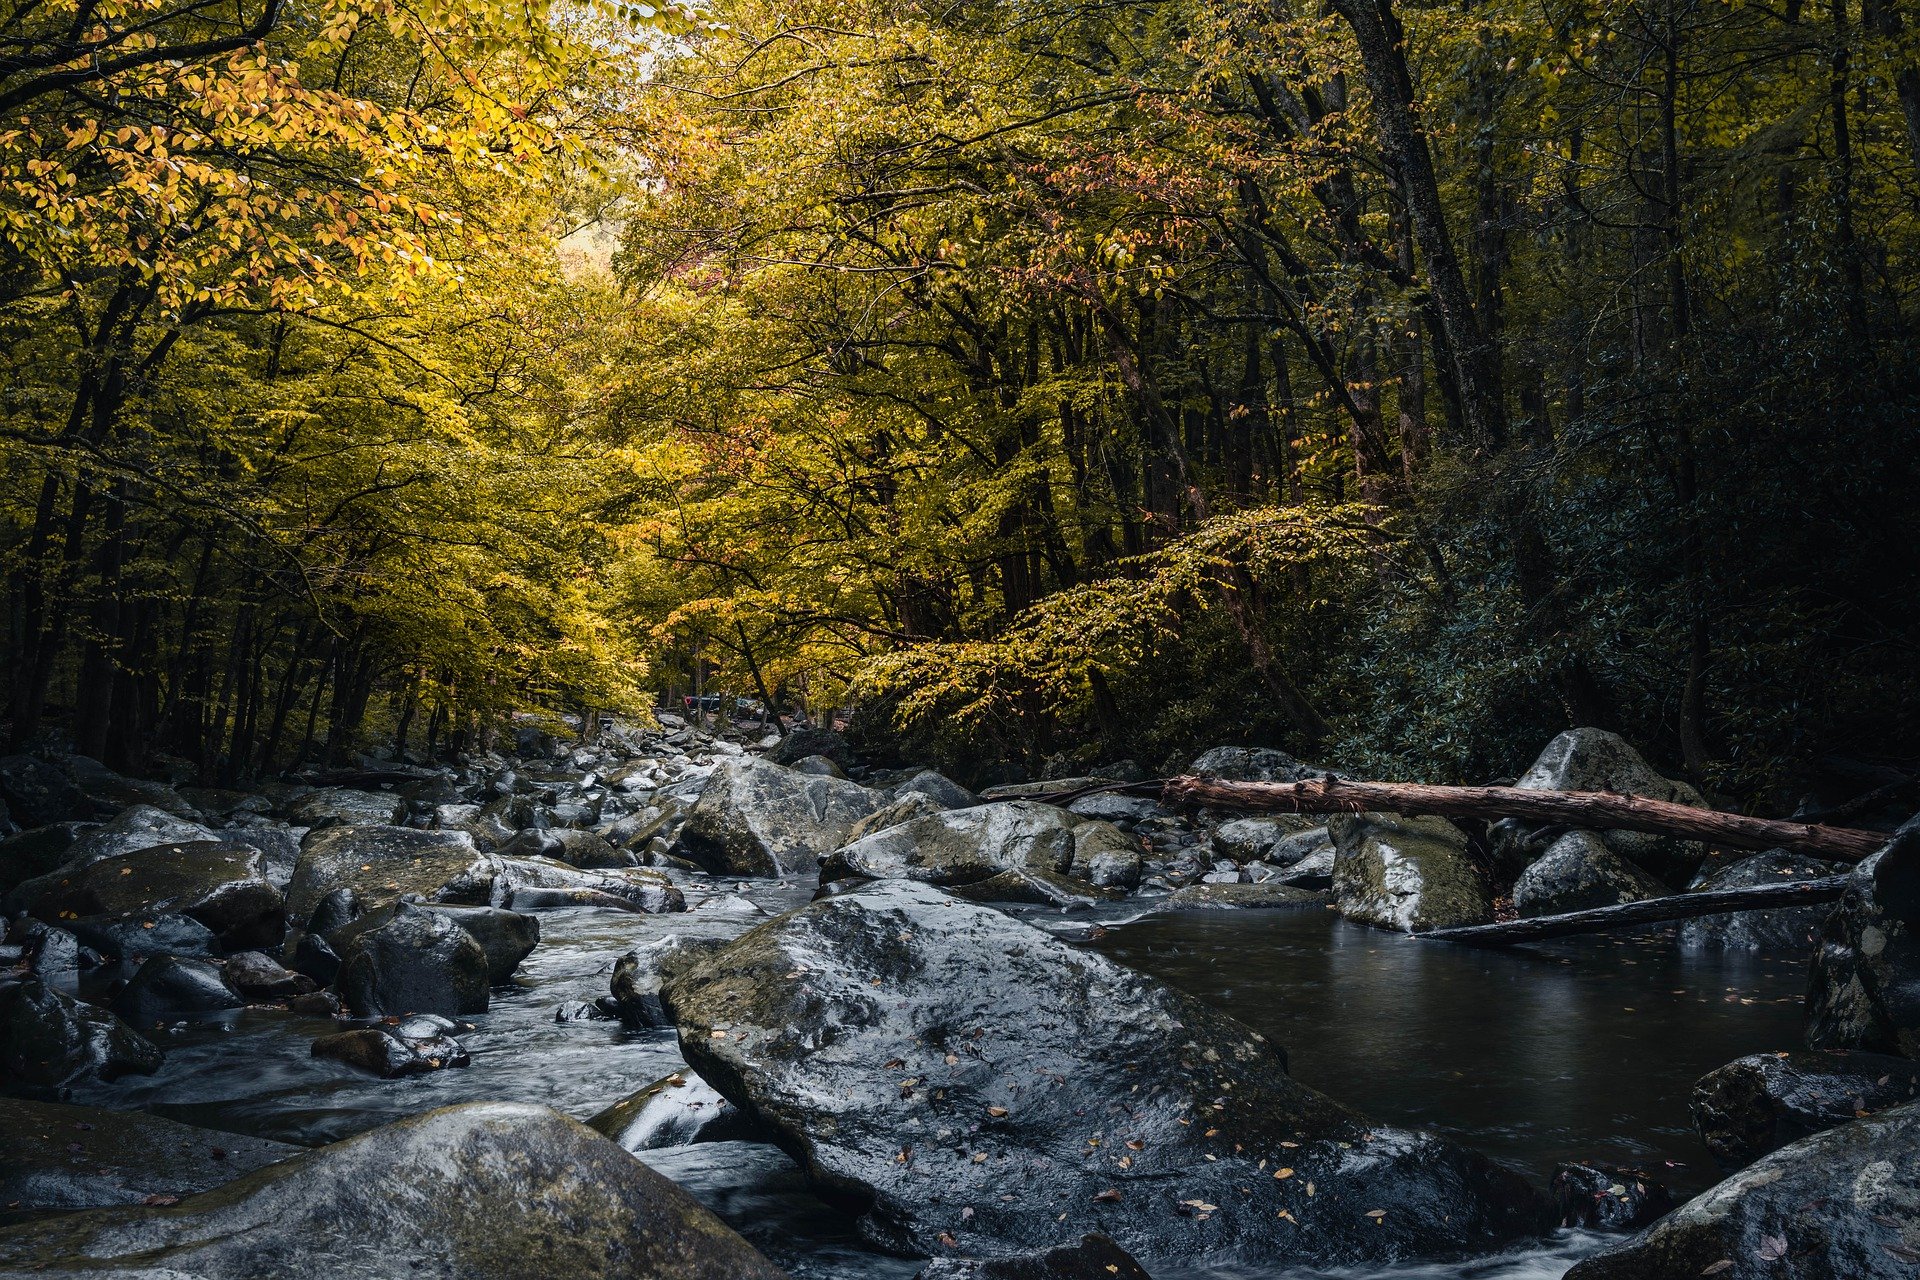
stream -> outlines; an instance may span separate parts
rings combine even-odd
[[[1577,1158],[1639,1165],[1686,1197],[1719,1180],[1689,1123],[1687,1101],[1695,1079],[1737,1056],[1797,1045],[1806,970],[1803,958],[1680,952],[1665,936],[1578,940],[1508,953],[1422,943],[1347,924],[1324,910],[1140,914],[1137,902],[1088,944],[1238,1016],[1287,1048],[1294,1076],[1385,1122],[1440,1130],[1544,1181],[1557,1161]],[[188,1123],[308,1145],[329,1142],[429,1108],[490,1098],[540,1102],[582,1119],[683,1065],[671,1031],[630,1032],[609,1021],[556,1021],[556,1010],[605,994],[612,961],[626,949],[671,932],[730,937],[764,917],[745,912],[743,897],[770,915],[805,903],[811,884],[724,884],[688,877],[689,914],[649,917],[575,908],[541,915],[542,942],[463,1039],[473,1066],[389,1082],[308,1054],[331,1021],[246,1009],[220,1025],[177,1028],[162,1039],[169,1056],[156,1076],[84,1089],[73,1101],[155,1112]],[[906,1280],[920,1264],[873,1253],[847,1221],[811,1196],[789,1158],[767,1145],[716,1142],[640,1153],[645,1162],[680,1183],[801,1280]],[[1605,1239],[1566,1231],[1507,1256],[1350,1273],[1407,1280],[1552,1280]],[[1302,1280],[1349,1275],[1263,1266],[1157,1273],[1161,1280]]]

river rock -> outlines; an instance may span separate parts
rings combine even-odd
[[[311,977],[284,968],[262,952],[250,951],[228,956],[221,966],[222,975],[229,987],[250,1001],[280,1001],[316,991],[316,983]]]
[[[676,1072],[655,1082],[602,1110],[586,1121],[587,1125],[632,1152],[687,1145],[702,1141],[764,1141],[767,1135],[715,1090],[690,1072]]]
[[[1330,873],[1334,848],[1332,836],[1323,823],[1283,837],[1272,846],[1265,856],[1266,861],[1282,867],[1292,867],[1318,855],[1327,855],[1325,870]]]
[[[672,1025],[660,994],[661,988],[668,977],[723,946],[721,941],[673,934],[622,955],[615,963],[610,982],[610,994],[603,1010],[633,1030]]]
[[[551,859],[499,857],[499,874],[493,894],[494,904],[524,912],[578,905],[592,905],[653,914],[673,913],[687,910],[684,894],[661,871],[633,868],[588,872]]]
[[[65,1277],[105,1275],[233,1280],[262,1276],[346,1276],[377,1280],[781,1280],[781,1273],[683,1191],[589,1128],[538,1105],[477,1103],[433,1111],[277,1163],[169,1207],[103,1209],[0,1229],[0,1270]]]
[[[431,911],[449,918],[471,936],[486,956],[489,982],[495,987],[508,983],[520,965],[539,943],[540,925],[537,916],[499,908],[420,904],[419,909]]]
[[[1852,1120],[1862,1115],[1920,1099],[1920,1063],[1885,1055],[1856,1052],[1795,1052],[1751,1055],[1710,1072],[1696,1084],[1692,1099],[1692,1118],[1707,1148],[1724,1170],[1736,1170],[1792,1142]]]
[[[843,768],[831,758],[821,755],[811,755],[793,761],[786,766],[799,773],[825,777],[846,778],[847,774]]]
[[[868,835],[926,816],[942,812],[949,808],[926,795],[916,792],[902,795],[854,823],[849,830],[849,840],[858,840]]]
[[[123,916],[95,916],[66,921],[67,927],[79,941],[104,956],[117,961],[136,962],[150,956],[165,955],[185,956],[205,959],[219,957],[225,952],[217,935],[189,916],[175,914],[135,913]]]
[[[23,882],[56,870],[67,862],[72,847],[83,834],[98,829],[97,824],[82,822],[61,822],[14,833],[0,841],[0,892],[8,893]]]
[[[297,863],[307,828],[293,828],[277,824],[255,823],[214,829],[211,837],[224,843],[241,845],[257,849],[262,855],[262,870],[267,879],[284,892],[291,879],[294,868]]]
[[[1531,790],[1613,792],[1703,808],[1708,807],[1699,792],[1685,783],[1661,777],[1622,737],[1604,730],[1586,727],[1568,730],[1555,737],[1514,785]],[[1701,842],[1645,833],[1610,830],[1596,833],[1611,851],[1674,888],[1686,884],[1706,854]],[[1488,838],[1498,859],[1513,868],[1526,865],[1564,832],[1564,828],[1538,828],[1516,819],[1504,819],[1491,825]]]
[[[1641,1170],[1606,1164],[1574,1163],[1558,1165],[1549,1183],[1549,1193],[1554,1202],[1561,1227],[1614,1232],[1639,1231],[1672,1210],[1675,1202],[1666,1187]]]
[[[409,903],[400,903],[384,920],[336,946],[342,962],[335,986],[344,1004],[361,1016],[430,1013],[446,1016],[486,1012],[489,1001],[490,970],[486,953],[467,931],[446,915]]]
[[[714,771],[680,831],[675,851],[719,874],[773,876],[813,872],[820,857],[846,843],[854,824],[886,803],[884,794],[842,779],[805,775],[754,758],[724,760]]]
[[[1102,889],[1066,875],[1038,868],[1022,867],[998,873],[981,880],[947,886],[954,896],[971,902],[1047,906],[1064,909],[1087,908],[1102,902],[1119,900],[1125,896],[1124,890]]]
[[[1306,765],[1286,753],[1274,749],[1221,746],[1207,751],[1193,761],[1187,772],[1195,775],[1229,781],[1294,782],[1327,776],[1326,771]]]
[[[163,1061],[162,1051],[109,1012],[78,1001],[35,978],[0,990],[0,1079],[8,1090],[45,1094],[58,1092],[88,1077],[109,1081],[130,1074],[152,1074]]]
[[[199,817],[198,810],[168,783],[127,777],[89,757],[71,753],[53,755],[51,762],[69,777],[92,806],[101,812],[114,812],[133,805],[148,805],[185,818]]]
[[[198,1128],[147,1114],[0,1097],[0,1133],[6,1134],[7,1159],[0,1161],[0,1204],[10,1212],[43,1213],[172,1200],[213,1188],[240,1175],[298,1154],[300,1148],[272,1141]]]
[[[778,765],[792,765],[805,758],[818,756],[827,758],[843,768],[853,763],[853,753],[844,735],[829,729],[809,727],[796,727],[788,732],[768,754],[767,759]]]
[[[0,756],[0,801],[4,801],[14,821],[25,829],[71,820],[83,820],[93,816],[93,807],[79,788],[65,772],[47,761],[25,754]]]
[[[824,1194],[863,1205],[862,1229],[883,1246],[906,1252],[1000,1256],[1104,1232],[1149,1263],[1237,1257],[1305,1265],[1377,1263],[1406,1255],[1482,1250],[1541,1224],[1544,1204],[1522,1181],[1475,1154],[1428,1135],[1379,1127],[1288,1077],[1283,1052],[1243,1025],[1114,961],[916,881],[884,881],[819,901],[769,922],[670,976],[662,989],[689,1063],[727,1098],[769,1127]]]
[[[1214,852],[1239,864],[1267,858],[1278,844],[1289,836],[1324,828],[1324,820],[1300,815],[1263,815],[1234,818],[1223,822],[1211,832],[1210,845]]]
[[[1198,883],[1177,889],[1163,900],[1166,906],[1185,909],[1276,909],[1327,906],[1327,895],[1316,890],[1294,886],[1276,880],[1260,883]]]
[[[1670,1280],[1702,1276],[1741,1280],[1910,1280],[1920,1259],[1920,1103],[1855,1120],[1777,1150],[1682,1206],[1616,1250],[1576,1263],[1565,1280]]]
[[[1469,857],[1466,835],[1446,819],[1377,813],[1335,815],[1327,824],[1336,844],[1331,883],[1335,901],[1346,919],[1386,929],[1414,931],[1487,922],[1492,919],[1492,902],[1484,879]]]
[[[923,769],[893,789],[896,797],[903,799],[912,795],[922,795],[935,802],[939,807],[950,809],[970,807],[981,802],[979,796],[933,769]]]
[[[403,797],[391,792],[374,792],[342,787],[328,787],[305,793],[285,806],[284,813],[290,824],[318,829],[337,826],[388,826],[404,821],[407,806]]]
[[[195,1021],[201,1015],[224,1012],[243,1006],[244,1000],[226,984],[220,968],[205,961],[158,955],[143,963],[130,981],[114,996],[110,1008],[131,1026],[143,1031],[164,1023],[178,1020]]]
[[[286,911],[297,923],[308,920],[325,896],[341,888],[351,889],[362,912],[409,897],[465,905],[489,905],[500,866],[490,855],[481,854],[466,833],[416,830],[402,827],[360,825],[317,830],[307,838],[287,890]]]
[[[936,1258],[916,1273],[914,1280],[1116,1280],[1152,1280],[1144,1268],[1114,1242],[1101,1234],[1088,1234],[1078,1244],[1064,1245],[1043,1252],[999,1259]]]
[[[101,860],[32,881],[15,889],[15,898],[38,918],[52,922],[63,917],[126,916],[145,914],[180,914],[194,918],[218,936],[224,946],[243,948],[278,945],[284,929],[282,893],[264,875],[261,853],[251,848],[212,842],[163,845]]]
[[[1664,895],[1667,891],[1655,878],[1613,853],[1595,832],[1571,831],[1560,837],[1516,879],[1512,894],[1516,912],[1523,917],[1552,915],[1643,900]]]
[[[453,1036],[458,1027],[451,1020],[434,1015],[418,1015],[401,1020],[334,1033],[315,1040],[311,1047],[311,1056],[337,1060],[383,1078],[396,1078],[470,1066],[470,1056],[464,1046]]]
[[[822,880],[862,877],[873,879],[910,879],[938,885],[966,884],[1019,868],[1063,874],[1070,868],[1074,854],[1073,819],[1054,806],[1032,801],[991,802],[967,809],[942,811],[864,837],[832,852],[821,865]]]
[[[219,837],[208,827],[153,806],[136,805],[122,811],[106,822],[85,830],[69,849],[65,863],[70,868],[163,845],[218,841]]]
[[[1130,891],[1139,885],[1143,872],[1143,858],[1139,841],[1110,822],[1099,820],[1087,820],[1072,827],[1073,850],[1069,873],[1074,878],[1097,887]]]
[[[1766,951],[1807,955],[1818,945],[1825,920],[1834,910],[1829,903],[1810,906],[1739,912],[1690,919],[1680,924],[1680,941],[1688,947],[1715,947],[1733,950]],[[1812,859],[1783,850],[1773,850],[1705,867],[1690,891],[1752,887],[1793,879],[1817,878],[1843,874],[1849,869],[1843,864]]]
[[[1850,876],[1845,894],[1828,919],[1814,962],[1807,1005],[1808,1044],[1819,1049],[1855,1049],[1920,1059],[1920,817],[1907,822],[1882,849],[1859,864]]]

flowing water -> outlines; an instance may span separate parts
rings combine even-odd
[[[1215,1004],[1287,1046],[1294,1076],[1384,1121],[1446,1132],[1544,1180],[1556,1160],[1582,1158],[1640,1165],[1685,1196],[1717,1180],[1688,1122],[1687,1095],[1699,1075],[1738,1056],[1797,1045],[1805,964],[1801,957],[1760,958],[1681,952],[1664,938],[1587,939],[1510,953],[1423,943],[1345,924],[1326,911],[1156,913],[1112,923],[1088,944]],[[543,942],[464,1040],[472,1067],[386,1082],[307,1053],[329,1022],[247,1010],[220,1027],[181,1028],[166,1039],[168,1062],[156,1077],[104,1086],[77,1101],[146,1109],[191,1123],[309,1145],[333,1140],[428,1108],[481,1099],[536,1101],[583,1118],[683,1065],[670,1031],[630,1032],[606,1021],[555,1021],[556,1010],[604,994],[614,957],[668,931],[730,936],[753,924],[736,895],[704,895],[689,883],[693,913],[656,918],[574,909],[542,915]],[[809,1194],[791,1160],[769,1146],[718,1142],[642,1153],[802,1279],[905,1280],[919,1264],[874,1254],[846,1221]],[[1493,1258],[1350,1273],[1311,1273],[1346,1280],[1552,1280],[1603,1241],[1576,1232]],[[810,885],[740,887],[769,913],[804,903]],[[1304,1280],[1308,1272],[1252,1266],[1163,1277]]]

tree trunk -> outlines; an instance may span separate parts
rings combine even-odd
[[[1354,813],[1368,811],[1478,819],[1512,818],[1573,828],[1627,830],[1699,840],[1721,847],[1757,849],[1783,848],[1824,859],[1855,862],[1879,850],[1888,837],[1878,832],[1750,817],[1616,793],[1544,791],[1502,786],[1459,787],[1412,783],[1359,782],[1331,777],[1295,783],[1230,782],[1182,775],[1165,781],[1162,792],[1164,803],[1188,802],[1227,808],[1303,813]]]
[[[1758,886],[1680,894],[1562,914],[1495,923],[1437,929],[1414,935],[1420,938],[1482,946],[1504,946],[1738,911],[1793,908],[1835,901],[1843,895],[1850,877],[1843,875],[1807,880],[1774,883]]]

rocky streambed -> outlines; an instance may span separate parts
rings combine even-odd
[[[66,759],[7,785],[15,815],[51,818],[0,845],[10,891],[0,1004],[0,1072],[8,1142],[0,1273],[243,1274],[321,1263],[372,1275],[1219,1276],[1550,1276],[1698,1274],[1902,1274],[1914,1230],[1914,1072],[1902,1051],[1903,882],[1869,867],[1825,951],[1814,1022],[1824,1053],[1802,1050],[1807,957],[1795,949],[1679,945],[1669,932],[1497,954],[1419,943],[1379,926],[1491,898],[1489,848],[1553,872],[1567,842],[1524,832],[1469,838],[1381,816],[1345,826],[1165,813],[1149,803],[1094,795],[1069,812],[1018,794],[983,800],[921,770],[850,781],[832,757],[769,742],[776,764],[686,731],[565,748],[525,741],[519,754],[440,771],[369,762],[358,787],[294,786],[268,796],[116,784]],[[1850,1196],[1779,1203],[1765,1189],[1804,1176],[1796,1142],[1858,1177]],[[1613,851],[1596,839],[1590,860],[1627,859],[1647,878],[1705,875],[1685,849]],[[1243,752],[1215,763],[1270,771],[1284,756]]]

